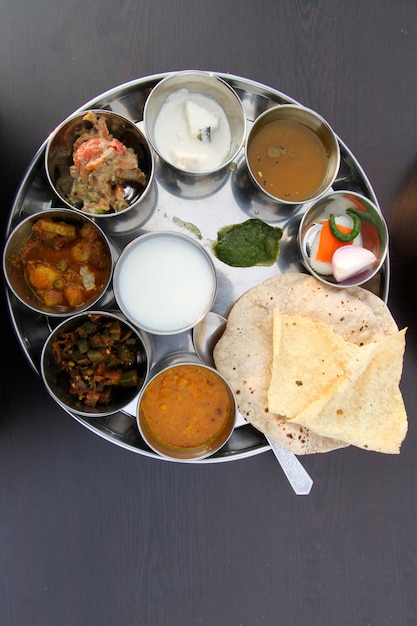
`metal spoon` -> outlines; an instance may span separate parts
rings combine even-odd
[[[265,436],[273,452],[293,489],[296,495],[307,495],[310,493],[313,483],[312,479],[298,459],[293,453],[274,442],[267,436]]]
[[[225,317],[213,312],[209,312],[205,318],[194,328],[193,335],[193,340],[195,349],[199,358],[209,366],[214,367],[213,354],[213,350],[215,345],[223,333],[226,322]],[[264,435],[294,491],[298,495],[309,495],[314,482],[298,459],[293,453],[274,442],[268,436]]]

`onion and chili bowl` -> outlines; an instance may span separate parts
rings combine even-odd
[[[226,379],[215,369],[193,359],[163,368],[152,376],[140,392],[137,407],[137,422],[139,431],[146,444],[156,453],[166,459],[175,461],[190,462],[206,458],[214,454],[224,446],[233,432],[238,410],[234,392]]]
[[[11,232],[6,242],[3,255],[3,268],[6,280],[10,289],[19,301],[33,311],[53,317],[65,317],[91,308],[104,298],[111,281],[113,266],[112,250],[108,239],[103,230],[87,215],[65,209],[49,209],[35,213],[21,221]]]
[[[363,285],[376,278],[384,263],[388,252],[389,238],[387,225],[379,207],[366,197],[358,193],[349,191],[335,191],[324,196],[310,206],[305,212],[301,220],[298,232],[298,243],[304,266],[310,273],[323,283],[340,288]]]
[[[148,375],[151,356],[151,345],[148,338],[137,330],[118,313],[98,310],[75,315],[60,323],[51,333],[44,345],[41,355],[41,374],[46,388],[55,401],[65,409],[85,417],[103,417],[122,410],[137,397]]]
[[[86,111],[76,113],[66,119],[52,132],[47,141],[45,152],[45,167],[47,179],[55,194],[65,206],[101,218],[118,216],[139,206],[148,194],[153,181],[154,169],[154,159],[152,150],[145,136],[132,120],[108,110],[91,109]]]

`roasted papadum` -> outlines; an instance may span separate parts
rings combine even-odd
[[[229,380],[235,391],[242,416],[270,438],[296,454],[327,452],[353,444],[364,448],[393,453],[398,452],[407,430],[407,418],[398,385],[401,374],[405,331],[399,333],[397,325],[385,303],[374,294],[361,287],[342,289],[326,286],[307,274],[289,273],[276,276],[245,293],[230,310],[224,334],[215,346],[213,356],[217,369]],[[285,334],[285,346],[274,346],[274,314],[278,320],[275,325],[290,322]],[[300,324],[299,335],[291,325],[294,321]],[[270,401],[280,411],[275,413],[269,405]],[[381,341],[389,336],[396,336],[390,342]],[[296,382],[291,391],[291,380]],[[337,420],[332,417],[336,410]]]

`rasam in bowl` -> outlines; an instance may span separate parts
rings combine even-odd
[[[164,368],[151,378],[140,394],[138,402],[137,417],[138,428],[143,438],[152,450],[169,459],[183,461],[191,461],[208,457],[216,452],[226,443],[233,431],[237,413],[237,406],[234,394],[226,379],[214,369],[192,358]]]
[[[267,110],[256,119],[249,133],[246,145],[246,161],[250,175],[256,187],[266,194],[268,198],[286,204],[299,204],[316,199],[327,191],[334,181],[340,167],[340,151],[337,139],[329,124],[314,111],[298,105],[279,105]]]

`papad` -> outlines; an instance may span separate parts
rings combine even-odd
[[[282,446],[299,455],[327,452],[350,445],[342,441],[318,435],[303,426],[288,422],[285,418],[268,410],[268,391],[270,382],[273,353],[272,347],[273,313],[275,308],[289,315],[303,315],[322,323],[331,325],[334,331],[348,341],[357,345],[363,345],[397,332],[398,328],[385,303],[374,294],[361,287],[342,289],[326,286],[308,274],[289,273],[276,276],[251,289],[240,297],[230,311],[224,334],[214,348],[213,356],[217,368],[229,381],[235,391],[240,412],[245,419]]]
[[[307,426],[306,422],[295,419],[300,414],[319,412],[325,404],[356,377],[361,363],[367,364],[377,350],[377,343],[373,342],[362,346],[349,342],[334,332],[331,326],[314,320],[307,316],[282,314],[276,307],[273,312],[273,360],[268,395],[268,407],[270,411]],[[369,352],[365,363],[364,352]]]
[[[323,405],[319,412],[309,411],[301,411],[293,420],[313,430],[317,434],[339,438],[363,449],[389,454],[399,454],[402,441],[406,435],[408,427],[406,411],[399,386],[401,376],[405,343],[405,329],[384,338],[376,344],[377,349],[372,358],[366,360],[353,381]]]

